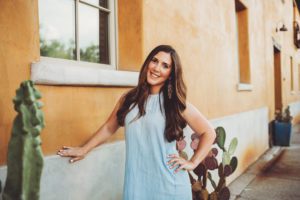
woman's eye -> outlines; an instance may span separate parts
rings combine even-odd
[[[154,59],[153,57],[152,62],[157,63],[158,61],[155,57]]]
[[[169,66],[166,64],[162,65],[165,66],[163,67],[167,69]]]

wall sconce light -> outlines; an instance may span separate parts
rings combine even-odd
[[[288,30],[285,25],[285,24],[281,22],[279,22],[276,27],[276,32],[280,31],[284,32],[288,31]],[[278,28],[278,25],[281,23],[282,25],[281,24],[280,28]]]

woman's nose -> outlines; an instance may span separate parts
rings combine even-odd
[[[160,63],[156,63],[154,69],[157,71],[161,70],[159,69],[161,68]]]

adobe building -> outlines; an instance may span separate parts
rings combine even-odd
[[[107,119],[121,95],[137,84],[139,70],[144,59],[153,48],[160,44],[171,44],[180,55],[183,66],[184,77],[188,90],[187,100],[197,107],[212,123],[214,127],[223,126],[227,134],[226,147],[234,136],[238,138],[238,146],[235,153],[239,161],[237,171],[227,179],[229,183],[238,176],[267,150],[272,142],[270,126],[275,117],[275,110],[282,110],[289,106],[293,119],[292,124],[300,123],[300,18],[299,14],[300,0],[276,0],[271,1],[249,0],[219,0],[215,1],[201,0],[188,1],[174,0],[127,0],[64,0],[36,0],[26,1],[16,0],[14,1],[0,1],[0,166],[0,179],[4,185],[6,173],[7,146],[11,135],[12,123],[16,113],[13,108],[12,100],[18,87],[22,81],[32,79],[42,94],[43,109],[46,125],[41,134],[45,164],[41,184],[41,199],[122,199],[125,153],[124,129],[120,128],[107,142],[93,151],[82,161],[70,165],[67,159],[58,157],[55,152],[63,146],[81,146]],[[189,136],[193,131],[187,126],[185,133],[189,144]]]

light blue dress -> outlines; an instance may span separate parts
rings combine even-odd
[[[146,114],[142,117],[130,123],[138,114],[138,107],[136,106],[128,113],[125,119],[125,130],[126,152],[125,175],[124,183],[123,200],[192,200],[192,192],[189,177],[187,171],[181,170],[174,175],[174,168],[170,169],[166,162],[171,158],[167,158],[168,154],[178,154],[176,147],[176,140],[170,143],[164,138],[165,122],[165,115],[161,112],[159,103],[161,102],[162,110],[163,108],[163,95],[162,93],[150,95],[146,104]]]

